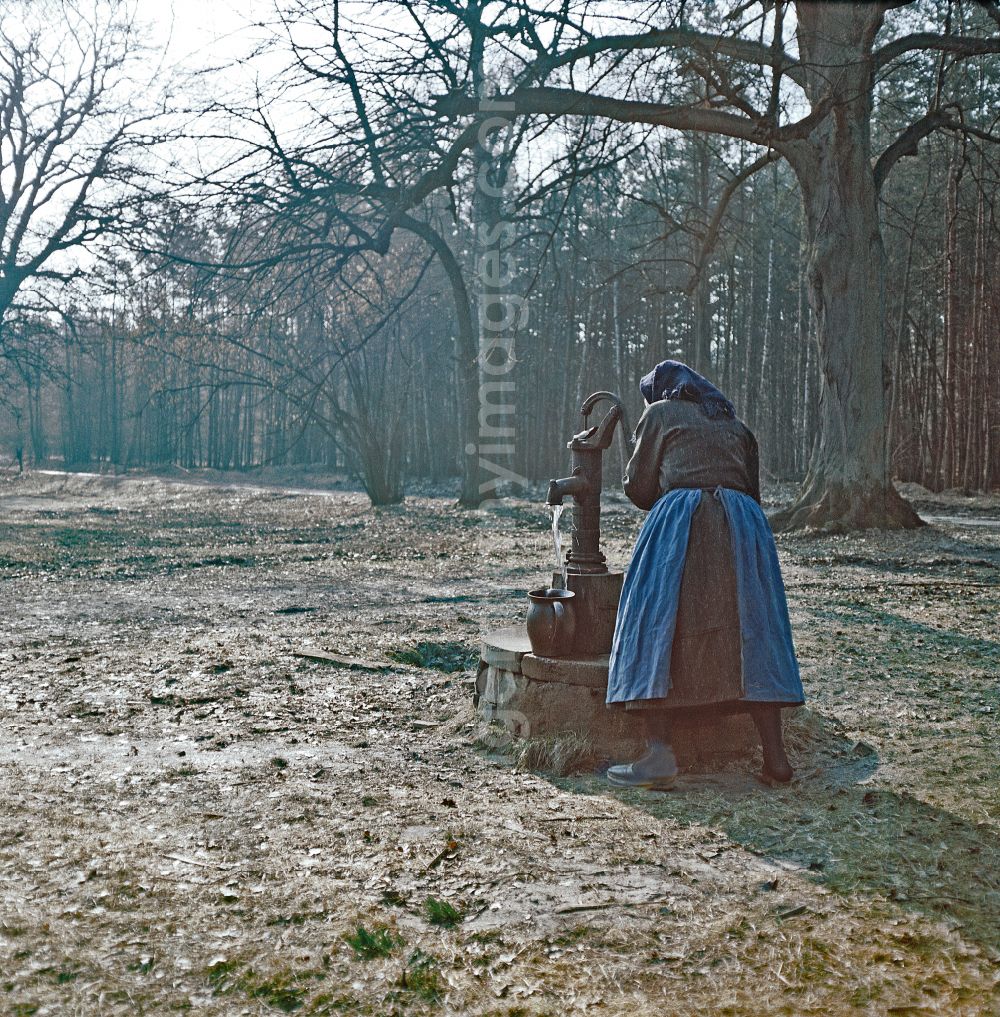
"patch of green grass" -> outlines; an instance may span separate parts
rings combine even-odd
[[[231,566],[236,567],[250,567],[256,564],[256,559],[252,557],[246,557],[234,555],[216,555],[200,560],[177,566],[178,568],[219,567]]]
[[[452,642],[441,643],[421,641],[415,647],[392,650],[387,653],[388,657],[397,662],[423,668],[433,669],[448,673],[472,669],[478,658],[478,652],[462,643]]]
[[[223,960],[219,960],[212,964],[207,971],[208,979],[214,988],[223,990],[229,987],[240,965],[237,961]]]
[[[116,546],[120,546],[123,542],[119,534],[113,531],[83,528],[59,528],[52,531],[53,540],[63,548],[85,547],[94,544],[102,543]]]
[[[359,923],[354,933],[345,937],[346,941],[360,958],[367,959],[388,956],[401,941],[385,925],[376,925],[369,929]]]
[[[312,921],[322,921],[327,918],[328,912],[321,910],[309,912],[294,912],[267,920],[267,926],[300,926]]]
[[[425,902],[424,909],[429,922],[442,927],[451,928],[458,924],[464,916],[464,912],[449,902],[433,897],[428,897]]]
[[[280,975],[273,978],[264,979],[254,986],[248,993],[252,998],[261,999],[278,1009],[286,1013],[294,1012],[302,1006],[307,994],[307,989],[289,982],[288,976]]]
[[[270,763],[275,769],[282,770],[286,769],[289,765],[288,761],[284,758],[279,756],[271,757]]]
[[[418,948],[410,957],[401,977],[401,986],[429,1002],[436,1002],[444,992],[441,978],[438,972],[439,962],[433,955],[426,954]]]
[[[233,960],[223,960],[215,963],[208,970],[208,978],[214,991],[219,994],[242,992],[252,999],[260,1000],[285,1013],[293,1013],[303,1006],[309,994],[308,981],[325,977],[324,973],[313,971],[281,971],[265,975],[255,972],[252,967],[243,968],[240,962]]]
[[[587,937],[591,933],[591,928],[587,925],[579,925],[568,930],[561,935],[553,938],[552,943],[557,946],[563,947],[577,944]]]

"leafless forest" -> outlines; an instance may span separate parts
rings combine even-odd
[[[511,449],[501,465],[532,482],[552,475],[582,396],[601,387],[621,392],[638,412],[637,377],[663,356],[681,357],[715,378],[761,438],[766,473],[777,480],[859,473],[870,491],[883,474],[938,490],[995,488],[1000,460],[998,293],[996,12],[990,4],[923,2],[855,11],[798,12],[790,4],[685,10],[683,5],[456,3],[345,4],[300,0],[271,9],[245,45],[270,60],[251,97],[210,72],[170,72],[143,31],[144,4],[6,5],[0,78],[2,443],[9,457],[76,468],[318,466],[351,472],[378,504],[398,500],[413,481],[458,482],[466,503],[481,498],[474,456],[485,361],[477,313],[486,293],[477,230],[489,225],[517,308],[495,403],[506,404]],[[811,46],[809,32],[866,48],[868,76],[848,136],[822,136],[843,174],[836,204],[878,207],[845,226],[814,223],[800,183],[828,172],[801,155],[802,123],[831,101],[780,46]],[[475,142],[484,114],[459,115],[461,96],[519,94],[520,109],[493,124],[488,149]],[[836,428],[822,417],[852,387],[864,406],[844,405],[842,421],[873,417],[840,449],[824,450]],[[574,106],[564,83],[647,102],[652,110]],[[861,264],[850,230],[881,233],[885,267]],[[838,287],[848,292],[846,312],[822,303]],[[855,155],[873,170],[867,183],[850,176]],[[824,267],[818,253],[830,247],[841,262]],[[868,444],[886,439],[886,466]],[[840,518],[829,505],[813,522]],[[497,180],[485,198],[475,182]]]

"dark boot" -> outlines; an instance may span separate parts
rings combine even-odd
[[[772,704],[760,704],[751,706],[750,711],[761,741],[764,762],[761,778],[764,783],[773,784],[786,784],[792,780],[793,773],[784,748],[782,733],[780,708]]]
[[[610,784],[619,787],[643,788],[651,790],[668,790],[673,787],[676,780],[678,769],[672,748],[668,743],[661,741],[649,741],[646,753],[633,763],[610,766],[607,772],[607,778]]]
[[[651,790],[668,790],[674,786],[678,771],[676,760],[671,746],[669,720],[656,711],[649,711],[643,719],[647,746],[647,752],[633,763],[611,766],[606,773],[610,784],[619,787],[644,788]]]

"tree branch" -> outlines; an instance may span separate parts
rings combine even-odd
[[[496,97],[494,101],[512,104],[513,108],[507,115],[592,116],[603,117],[625,123],[643,123],[671,128],[723,135],[770,147],[779,147],[784,143],[806,136],[828,112],[828,104],[820,103],[806,118],[784,127],[776,126],[765,118],[757,120],[702,106],[674,106],[594,95],[571,89],[540,87],[517,89],[507,97]],[[434,108],[438,114],[459,116],[475,113],[479,104],[473,97],[453,94],[434,98]]]
[[[991,0],[975,0],[977,6],[981,7],[990,19],[1000,27],[1000,10],[998,10],[997,4]]]
[[[909,125],[881,154],[876,161],[873,169],[876,189],[880,190],[889,173],[901,157],[917,156],[919,142],[939,128],[947,124],[951,119],[943,110],[933,110]]]
[[[696,49],[708,54],[728,56],[753,65],[773,67],[778,73],[785,73],[800,86],[804,80],[804,69],[794,58],[778,48],[767,47],[751,40],[684,29],[663,29],[643,33],[616,35],[597,38],[556,56],[541,58],[536,65],[539,73],[535,75],[536,81],[543,73],[586,59],[592,59],[603,53],[649,49]]]
[[[734,176],[723,189],[710,222],[701,240],[694,270],[687,286],[687,292],[691,293],[695,290],[716,243],[725,213],[732,198],[741,186],[752,176],[780,158],[780,153],[772,150],[762,156]]]
[[[873,53],[873,65],[876,71],[903,54],[917,50],[928,50],[952,53],[966,57],[1000,52],[1000,37],[984,37],[946,35],[930,32],[922,32],[908,35],[890,42]]]
[[[945,110],[935,110],[928,113],[908,126],[883,152],[876,162],[873,170],[876,187],[879,191],[889,173],[901,157],[917,156],[919,142],[937,130],[947,130],[970,136],[993,143],[1000,143],[1000,136],[989,131],[966,124],[959,116],[953,116]]]

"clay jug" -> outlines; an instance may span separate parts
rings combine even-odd
[[[542,588],[528,593],[530,603],[527,614],[527,632],[533,653],[537,656],[552,657],[570,656],[573,651],[575,631],[575,617],[573,602],[575,595],[573,591],[551,588]]]

